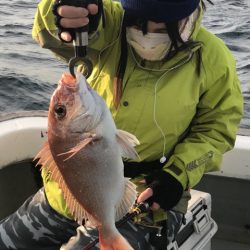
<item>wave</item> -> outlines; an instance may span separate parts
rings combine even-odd
[[[13,24],[8,24],[2,25],[1,24],[0,29],[3,29],[9,31],[11,29],[15,30],[16,29],[26,29],[30,31],[32,28],[32,24],[25,24],[15,23],[11,23]]]
[[[1,10],[0,13],[1,16],[10,16],[14,14],[7,11]]]
[[[47,83],[20,75],[13,74],[11,75],[5,75],[0,76],[0,96],[1,100],[0,111],[3,112],[8,112],[13,111],[18,109],[21,110],[27,110],[42,109],[47,110],[48,108],[50,96],[54,88],[51,84]]]
[[[6,36],[12,36],[12,35],[16,37],[21,37],[25,36],[26,38],[27,34],[28,33],[22,32],[18,31],[20,32],[15,31],[7,30],[9,31],[5,31],[4,34]]]
[[[23,62],[28,61],[30,64],[35,63],[43,64],[47,64],[51,63],[55,61],[55,59],[48,56],[48,55],[41,53],[36,52],[38,51],[30,51],[24,50],[21,52],[13,52],[1,53],[2,61],[9,60],[14,60],[18,63],[19,62]]]

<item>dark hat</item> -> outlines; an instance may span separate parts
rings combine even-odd
[[[157,22],[168,22],[177,21],[182,19],[188,16],[198,7],[200,0],[121,0],[121,3],[127,15],[131,15]]]

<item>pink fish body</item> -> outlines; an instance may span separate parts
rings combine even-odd
[[[48,119],[48,141],[35,158],[40,158],[39,163],[44,168],[51,173],[51,178],[59,183],[60,188],[62,189],[67,206],[74,217],[79,223],[86,222],[98,228],[101,248],[103,250],[113,249],[122,250],[133,249],[118,231],[115,226],[115,221],[123,217],[130,209],[133,205],[136,199],[136,187],[126,178],[124,178],[122,156],[129,158],[137,158],[138,156],[134,148],[139,143],[135,136],[121,130],[117,130],[110,112],[103,99],[87,84],[86,80],[81,74],[77,74],[76,80],[68,74],[64,74],[61,79],[57,88],[51,98]]]

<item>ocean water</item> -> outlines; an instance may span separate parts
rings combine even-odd
[[[2,0],[0,3],[0,112],[15,112],[25,110],[48,110],[49,99],[54,89],[61,74],[67,69],[67,65],[63,62],[56,59],[50,51],[40,48],[38,44],[32,40],[31,35],[32,24],[35,11],[39,0],[27,0],[23,1],[17,0]],[[241,83],[242,90],[244,97],[244,116],[241,122],[241,127],[246,128],[250,128],[250,20],[249,16],[250,12],[250,0],[214,0],[214,5],[207,4],[207,10],[204,15],[203,24],[211,31],[223,39],[234,55],[237,61],[237,70]]]

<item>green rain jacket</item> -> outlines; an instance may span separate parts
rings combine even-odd
[[[106,25],[103,29],[101,20],[97,31],[91,37],[88,53],[94,64],[93,72],[88,80],[91,86],[103,97],[110,109],[117,127],[133,134],[139,139],[140,145],[136,147],[141,161],[153,161],[161,158],[163,154],[167,155],[172,152],[163,169],[177,179],[185,189],[194,187],[200,180],[205,172],[215,171],[219,170],[223,153],[233,148],[239,123],[242,116],[243,99],[240,88],[240,84],[236,72],[235,60],[223,41],[201,26],[202,9],[191,38],[199,43],[194,48],[180,52],[171,59],[159,62],[144,61],[129,48],[127,65],[123,82],[123,94],[120,107],[116,110],[113,103],[113,83],[120,55],[120,31],[123,14],[123,10],[119,2],[104,0],[104,9],[106,20]],[[62,43],[58,38],[52,10],[53,0],[42,0],[38,6],[33,28],[33,38],[44,48],[49,49],[66,62],[73,56],[74,52],[71,44]],[[70,218],[70,216],[61,192],[57,184],[48,178],[43,171],[44,183],[47,197],[51,206],[60,213]],[[199,50],[202,56],[200,74],[197,73],[197,60]]]

